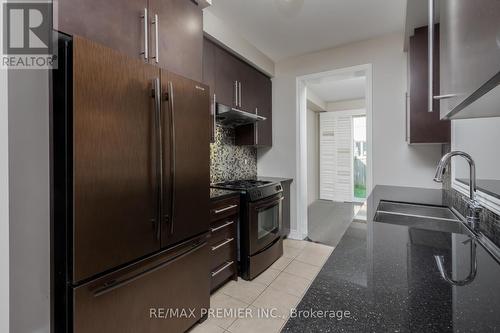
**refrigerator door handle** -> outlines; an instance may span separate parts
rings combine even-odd
[[[140,53],[140,54],[144,56],[145,63],[146,62],[147,62],[149,57],[148,50],[149,46],[148,45],[148,37],[149,39],[148,32],[148,9],[146,8],[144,8],[143,16],[142,14],[140,18],[144,20],[144,51]]]
[[[158,189],[158,203],[157,207],[159,220],[158,221],[156,231],[156,236],[158,240],[160,240],[161,234],[161,226],[162,206],[164,194],[163,191],[163,137],[162,129],[161,112],[161,87],[159,78],[155,78],[153,81],[154,92],[155,106],[155,117],[157,136],[157,146],[158,151],[157,155],[158,159],[157,161]]]
[[[170,124],[171,128],[170,130],[171,136],[171,154],[172,158],[171,163],[171,194],[170,201],[171,205],[170,210],[170,234],[173,234],[174,230],[174,223],[175,201],[175,190],[176,160],[176,153],[175,149],[176,145],[175,140],[175,115],[174,92],[173,84],[170,80],[168,83],[168,92],[170,104],[171,120]]]
[[[197,244],[193,247],[185,252],[167,261],[141,272],[121,280],[115,280],[111,283],[104,283],[101,287],[97,288],[93,294],[94,297],[98,297],[103,295],[118,288],[125,286],[141,278],[154,272],[164,268],[169,265],[185,257],[198,250],[207,244],[207,242],[203,242]]]

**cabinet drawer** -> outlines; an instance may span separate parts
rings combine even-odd
[[[222,220],[216,224],[213,224],[211,228],[210,244],[213,245],[220,242],[221,240],[229,238],[236,238],[236,228],[237,218],[238,217],[234,216],[227,219]]]
[[[235,197],[233,198],[229,198],[215,201],[211,203],[210,214],[210,221],[216,221],[228,217],[232,215],[237,215],[239,212],[239,197]]]
[[[234,261],[237,259],[236,254],[236,239],[231,238],[222,241],[217,244],[211,246],[211,269],[215,269],[225,262]]]
[[[222,264],[215,269],[212,270],[211,275],[211,291],[219,287],[229,279],[235,276],[237,271],[237,266],[236,261],[230,261]]]

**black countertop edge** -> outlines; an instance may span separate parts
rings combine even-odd
[[[237,197],[241,196],[239,191],[234,191],[222,189],[214,188],[210,188],[210,200],[218,200],[233,197]]]

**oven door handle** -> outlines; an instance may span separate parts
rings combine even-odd
[[[259,212],[269,209],[269,208],[277,205],[281,203],[284,199],[284,197],[281,197],[277,199],[266,205],[262,207],[258,207],[255,209]]]

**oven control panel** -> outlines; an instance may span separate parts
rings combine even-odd
[[[263,199],[279,193],[283,192],[282,186],[278,183],[279,184],[272,184],[252,189],[248,191],[248,194],[250,201],[254,201]]]

